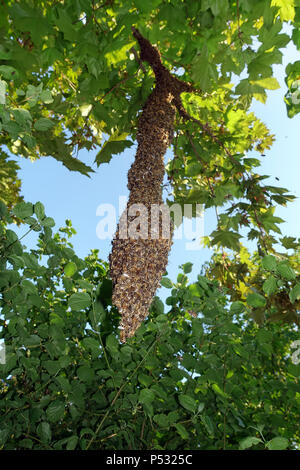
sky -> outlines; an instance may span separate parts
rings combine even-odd
[[[25,201],[35,203],[39,200],[44,204],[47,216],[53,217],[56,222],[55,230],[64,225],[66,219],[70,219],[77,233],[71,240],[77,255],[84,258],[92,248],[99,249],[99,257],[107,261],[111,246],[111,239],[98,239],[96,232],[97,226],[102,218],[96,213],[100,204],[112,204],[118,211],[119,203],[119,196],[128,196],[127,181],[127,173],[134,160],[136,145],[115,156],[110,163],[101,165],[98,170],[94,164],[95,152],[82,151],[79,155],[80,159],[94,168],[95,172],[90,178],[75,172],[70,172],[61,163],[50,157],[46,157],[34,162],[22,158],[18,160],[20,167],[19,175],[22,181],[22,191]],[[262,165],[258,170],[259,174],[271,175],[266,184],[287,188],[294,196],[300,197],[299,181],[300,173],[299,144],[298,138],[300,133],[300,114],[291,119],[287,117],[286,108],[283,98],[287,90],[284,80],[286,64],[300,59],[300,54],[291,43],[284,51],[283,64],[274,66],[274,73],[282,88],[268,93],[268,99],[266,105],[254,100],[251,109],[268,127],[276,137],[274,145],[262,160]],[[178,272],[178,266],[187,262],[194,262],[194,267],[190,276],[191,282],[195,280],[204,262],[209,259],[211,251],[200,246],[198,250],[187,250],[186,239],[174,240],[167,269],[169,278],[175,282]],[[277,207],[275,215],[287,221],[280,226],[283,235],[300,237],[300,199],[296,199],[285,208]],[[215,229],[216,219],[214,208],[204,213],[203,235],[208,235]],[[36,234],[32,233],[21,241],[29,248],[34,247]],[[16,231],[20,237],[27,230],[22,227]],[[163,287],[158,293],[164,298],[166,293]],[[260,154],[254,152],[251,156],[260,158]],[[247,240],[241,240],[247,247]]]

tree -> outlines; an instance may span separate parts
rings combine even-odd
[[[147,432],[157,448],[180,448],[186,440],[194,447],[200,434],[202,449],[259,445],[293,447],[299,437],[283,417],[282,425],[271,423],[264,436],[260,421],[256,427],[259,436],[244,435],[240,428],[234,436],[240,411],[233,411],[234,386],[227,391],[227,379],[238,363],[232,354],[244,357],[256,350],[254,337],[258,334],[259,351],[272,360],[268,365],[255,356],[260,373],[254,388],[274,372],[277,355],[287,346],[280,338],[292,337],[299,322],[299,239],[280,236],[280,219],[274,215],[276,205],[284,205],[295,198],[286,189],[264,184],[265,176],[258,175],[259,155],[271,147],[274,138],[266,127],[249,109],[253,98],[266,103],[266,91],[279,88],[271,66],[282,61],[282,49],[292,40],[299,50],[300,5],[298,1],[256,0],[152,1],[102,1],[72,0],[60,1],[10,0],[1,6],[0,33],[0,113],[2,160],[0,185],[5,188],[2,210],[2,307],[4,334],[19,359],[3,372],[3,392],[7,401],[16,399],[11,384],[16,380],[18,394],[25,386],[26,394],[16,409],[28,409],[28,396],[35,404],[40,393],[33,384],[38,376],[43,384],[51,384],[50,401],[36,411],[36,422],[31,417],[31,404],[24,420],[32,424],[33,433],[25,432],[21,424],[14,442],[11,427],[2,433],[3,445],[18,447],[49,445],[87,448],[108,439],[110,417],[104,412],[99,422],[94,415],[93,427],[78,427],[70,437],[60,426],[63,419],[67,430],[68,419],[81,421],[84,393],[95,392],[96,374],[103,378],[106,388],[97,401],[92,394],[86,409],[118,409],[123,398],[126,411],[122,423],[113,424],[119,440],[111,446],[143,446]],[[19,182],[8,186],[9,178],[16,176],[16,164],[6,158],[10,153],[32,159],[51,156],[71,170],[90,176],[94,170],[79,160],[81,149],[96,151],[95,163],[98,167],[131,145],[136,138],[139,144],[135,162],[128,176],[131,197],[126,214],[133,203],[162,203],[161,184],[166,170],[170,187],[167,204],[203,204],[205,208],[221,206],[216,230],[203,241],[216,252],[195,285],[187,286],[188,263],[169,299],[170,311],[165,316],[160,300],[154,297],[149,320],[137,330],[148,314],[151,301],[159,282],[172,287],[171,280],[163,276],[171,243],[159,234],[158,240],[121,240],[117,231],[110,260],[110,278],[93,251],[91,258],[79,261],[59,234],[52,237],[53,219],[45,216],[43,206],[19,201]],[[71,411],[74,398],[69,397],[66,372],[53,366],[72,346],[72,330],[77,341],[85,345],[81,360],[75,347],[72,363],[80,384],[81,415]],[[24,253],[13,231],[6,228],[11,218],[29,224],[31,230],[42,230],[41,244],[35,253]],[[286,80],[289,90],[285,97],[289,118],[300,112],[298,96],[299,61],[288,65]],[[191,381],[191,372],[198,374],[201,394],[220,399],[206,414]],[[129,402],[140,415],[133,426],[139,433],[139,440],[130,441],[130,433],[122,427],[127,418]],[[139,382],[140,395],[125,398],[125,376],[134,382],[142,366],[148,371]],[[168,379],[173,391],[172,408],[154,406],[155,395],[164,401]],[[257,243],[258,253],[250,254],[240,241],[242,230]],[[247,426],[259,411],[254,391],[247,406]],[[170,357],[183,374],[172,381],[164,371]],[[120,378],[115,374],[114,356],[118,352],[122,365],[131,364]],[[127,345],[119,346],[116,327],[121,313],[122,341],[136,334]],[[150,383],[154,368],[138,359],[139,354],[157,364],[159,375]],[[196,358],[202,356],[198,334],[207,346],[203,367],[196,365]],[[164,169],[163,156],[168,145],[172,145],[173,158]],[[38,256],[52,254],[48,261],[50,272],[38,265]],[[219,341],[220,355],[209,346],[214,330]],[[281,30],[287,21],[293,26],[292,39]],[[233,74],[240,76],[244,70],[248,75],[233,86]],[[145,332],[150,349],[145,350],[139,340]],[[35,319],[36,308],[44,308],[41,322]],[[202,434],[204,427],[209,436],[218,436],[215,441],[205,440]],[[179,402],[190,415],[176,414]],[[296,365],[290,363],[292,391]],[[155,269],[146,277],[146,259]],[[247,151],[255,149],[258,158],[248,158]],[[95,358],[95,366],[87,368],[87,358]],[[223,423],[213,424],[214,415],[222,416]],[[232,341],[227,337],[233,329],[238,337]],[[184,352],[184,364],[179,368],[181,348]],[[58,291],[58,281],[63,279],[64,291]],[[274,247],[279,241],[284,251],[279,253]],[[70,319],[68,308],[80,314]],[[227,422],[228,413],[234,416],[235,424]],[[87,317],[91,323],[92,333],[87,333]],[[221,367],[223,380],[213,371]],[[272,336],[275,342],[271,350],[267,343]],[[13,417],[11,402],[5,412]],[[266,410],[278,405],[267,401]],[[242,379],[249,380],[251,366]],[[167,333],[156,333],[164,324]],[[58,373],[65,387],[56,383]],[[249,346],[237,346],[239,338]],[[136,259],[140,252],[142,263],[139,267]],[[242,397],[245,390],[241,387],[236,393]],[[272,442],[275,427],[278,441]],[[95,265],[102,274],[94,276]],[[175,434],[168,442],[171,428]],[[252,318],[263,328],[259,331]],[[50,282],[50,293],[44,279]],[[171,329],[176,339],[172,344]]]

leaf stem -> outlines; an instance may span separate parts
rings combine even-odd
[[[127,377],[117,392],[114,398],[108,408],[106,412],[98,426],[95,432],[93,437],[90,440],[87,446],[86,450],[88,450],[91,445],[95,439],[95,438],[101,429],[108,416],[110,413],[111,409],[120,395],[123,390],[137,371],[140,368],[154,346],[158,341],[160,337],[161,336],[157,336],[157,337],[152,343],[145,355],[140,362],[136,367],[132,373]]]
[[[99,338],[103,352],[106,364],[107,364],[108,369],[113,371],[109,362],[108,359],[106,352],[98,326],[96,323],[96,317],[94,305],[95,298],[94,297],[93,292],[91,292],[92,304],[93,315],[95,324],[95,328]],[[114,385],[115,391],[116,389],[116,387],[115,382],[113,376],[112,378]]]
[[[36,225],[38,225],[38,222],[36,222],[36,223],[32,225],[28,231],[19,238],[18,238],[12,242],[7,246],[4,246],[5,251],[6,250],[8,250],[11,246],[17,242],[19,242],[33,230]],[[4,249],[3,251],[4,254]]]

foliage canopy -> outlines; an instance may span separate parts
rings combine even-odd
[[[149,67],[140,63],[131,28],[135,24],[149,40],[159,48],[165,66],[184,81],[191,83],[199,92],[182,94],[183,104],[194,121],[177,120],[173,145],[174,157],[167,167],[170,185],[169,202],[202,203],[205,207],[222,206],[228,208],[219,220],[217,232],[212,234],[211,244],[235,249],[239,247],[239,230],[247,230],[249,239],[257,239],[266,250],[270,249],[274,241],[273,233],[280,233],[279,219],[274,216],[273,205],[285,203],[293,198],[286,189],[265,185],[263,177],[257,174],[259,158],[272,144],[274,138],[263,123],[248,111],[253,98],[265,102],[267,97],[265,92],[279,87],[271,66],[282,62],[282,49],[292,40],[299,49],[300,0],[276,0],[234,1],[204,0],[197,2],[185,2],[180,0],[147,2],[137,1],[117,1],[91,2],[87,0],[45,1],[26,0],[21,3],[11,0],[1,6],[0,35],[0,112],[2,153],[7,151],[33,159],[51,155],[71,170],[89,175],[94,171],[78,159],[80,149],[97,150],[95,162],[98,166],[109,162],[112,156],[131,146],[135,137],[137,117],[154,83],[153,71]],[[290,87],[285,99],[290,117],[300,111],[296,87],[300,61],[287,66],[286,84]],[[291,38],[282,28],[286,22],[292,22]],[[247,151],[257,150],[258,158],[248,158]],[[15,190],[12,186],[12,194],[6,197],[16,200]]]

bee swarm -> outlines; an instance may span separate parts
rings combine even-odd
[[[112,251],[110,255],[110,273],[113,283],[113,303],[118,309],[121,315],[121,331],[120,338],[123,343],[133,335],[142,322],[147,316],[152,299],[158,287],[167,265],[168,257],[172,242],[172,226],[170,226],[170,237],[162,237],[162,222],[160,217],[157,238],[151,237],[151,206],[155,204],[159,205],[163,204],[162,195],[162,186],[164,175],[164,155],[168,147],[172,143],[174,121],[176,110],[180,105],[180,93],[184,91],[191,91],[191,86],[172,76],[168,70],[162,65],[159,51],[133,27],[133,36],[139,41],[141,53],[140,59],[148,62],[154,71],[156,79],[156,86],[148,98],[138,122],[137,140],[138,144],[135,160],[128,173],[128,186],[130,194],[126,209],[122,215],[112,245]],[[130,214],[130,209],[135,204],[142,204],[147,210],[147,215],[144,214],[138,218],[148,224],[148,232],[146,237],[127,237],[121,236],[124,223],[129,225],[136,218]]]

